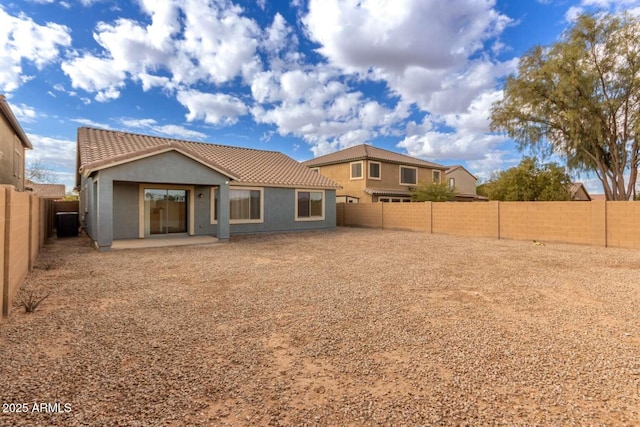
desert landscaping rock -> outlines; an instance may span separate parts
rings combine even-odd
[[[3,406],[0,426],[104,426],[353,425],[640,425],[640,251],[456,237],[408,232],[341,228],[334,232],[317,232],[233,238],[228,244],[95,253],[86,237],[53,240],[45,247],[24,286],[39,294],[53,293],[30,315],[16,308],[0,326],[0,394]],[[59,410],[33,411],[41,402]],[[29,411],[16,413],[12,404],[25,404]]]

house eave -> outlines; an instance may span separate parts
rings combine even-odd
[[[231,180],[238,180],[239,177],[221,168],[216,167],[177,147],[170,146],[165,148],[142,153],[138,155],[117,160],[113,160],[108,162],[97,162],[94,164],[90,163],[85,165],[80,166],[79,171],[83,176],[88,177],[95,172],[106,169],[129,163],[173,151],[179,153],[199,163],[206,167],[215,171],[227,177]]]

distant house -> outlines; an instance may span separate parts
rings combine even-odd
[[[60,200],[64,198],[66,194],[66,189],[64,184],[44,184],[34,183],[27,180],[27,185],[35,195],[45,199],[56,200]]]
[[[32,145],[23,130],[12,111],[4,96],[0,94],[0,184],[12,185],[18,191],[25,191],[25,150],[32,149]]]
[[[461,165],[455,165],[449,167],[445,173],[446,181],[450,188],[455,188],[456,194],[456,201],[476,201],[480,200],[484,201],[489,200],[483,196],[478,196],[476,191],[477,185],[477,177],[472,174],[465,168]]]
[[[362,144],[303,162],[303,165],[340,184],[342,188],[337,191],[336,197],[338,202],[356,203],[389,202],[411,202],[411,189],[415,187],[420,183],[442,183],[447,167],[405,155],[378,148],[367,144]]]
[[[583,184],[584,183],[576,182],[569,185],[569,189],[571,200],[578,201],[591,201],[592,198],[587,191]]]
[[[78,130],[77,173],[76,184],[80,194],[80,215],[87,232],[99,250],[110,250],[114,239],[148,238],[178,234],[189,235],[213,235],[224,241],[234,234],[329,229],[336,227],[335,193],[339,185],[331,180],[312,171],[282,153],[171,139],[145,135],[83,127]]]

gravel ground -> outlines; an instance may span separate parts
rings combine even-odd
[[[234,238],[230,244],[96,253],[86,238],[53,240],[44,250],[24,286],[39,294],[55,291],[32,315],[16,310],[0,327],[0,425],[178,425],[640,425],[640,251],[477,239],[384,230],[340,229],[336,231]]]

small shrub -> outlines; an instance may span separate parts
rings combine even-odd
[[[24,307],[26,313],[33,313],[42,301],[49,297],[52,293],[52,291],[41,297],[36,295],[34,291],[30,290],[31,291],[21,291],[17,296],[18,307]]]

